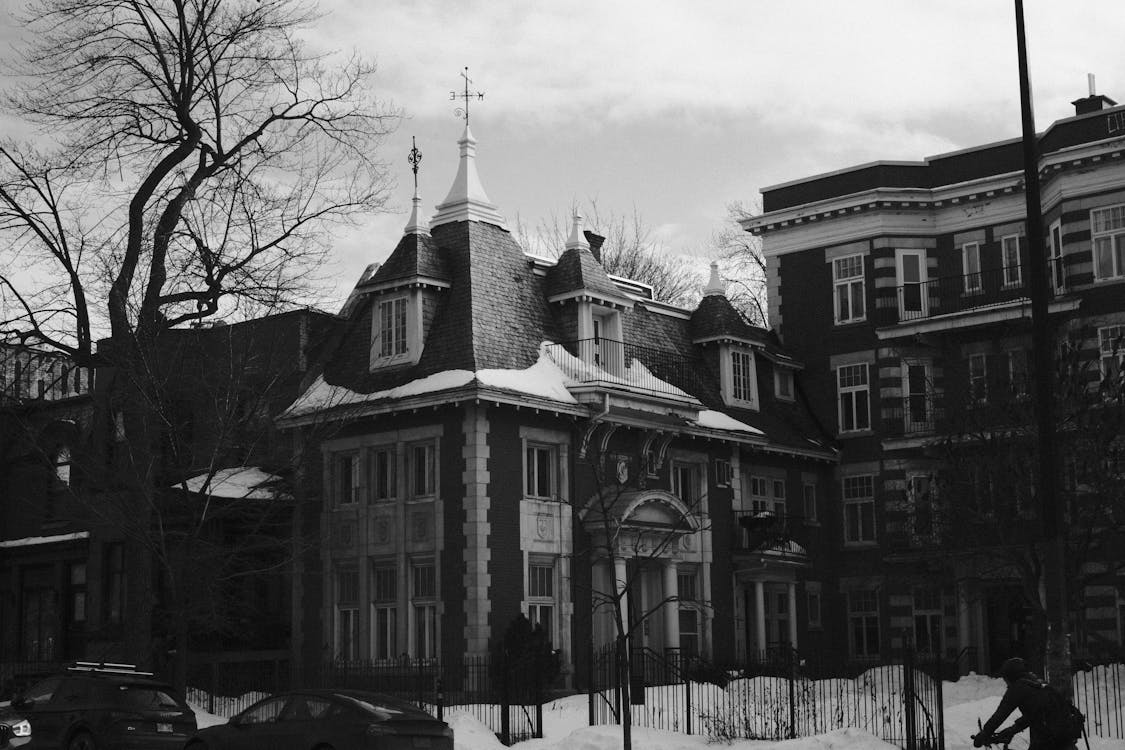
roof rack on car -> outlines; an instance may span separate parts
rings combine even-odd
[[[67,666],[67,671],[82,671],[103,673],[124,674],[128,674],[142,676],[153,676],[153,672],[139,671],[134,664],[77,661],[72,664]]]

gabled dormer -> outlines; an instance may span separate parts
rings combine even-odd
[[[762,407],[758,376],[759,358],[766,346],[766,332],[748,324],[726,297],[725,286],[719,277],[718,263],[711,263],[711,276],[703,298],[691,317],[692,343],[716,349],[722,399],[728,407],[758,410]]]
[[[590,245],[582,230],[582,216],[575,212],[571,232],[564,252],[554,267],[548,271],[546,282],[547,297],[550,304],[563,307],[562,321],[564,328],[573,336],[579,358],[588,364],[595,365],[613,375],[620,375],[626,364],[624,360],[624,330],[621,314],[634,308],[634,301],[616,285],[591,251]]]
[[[416,364],[420,359],[440,295],[450,287],[450,276],[442,256],[419,217],[420,198],[416,190],[411,218],[399,243],[385,262],[356,288],[358,293],[370,298],[371,327],[369,369],[373,371],[384,368]]]

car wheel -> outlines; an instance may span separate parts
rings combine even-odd
[[[67,746],[68,750],[97,750],[97,745],[92,735],[86,732],[80,732],[73,736]]]

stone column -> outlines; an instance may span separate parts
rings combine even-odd
[[[764,582],[760,580],[754,581],[755,599],[755,619],[757,631],[756,636],[757,641],[756,646],[759,654],[764,654],[767,647],[766,632],[765,607]]]
[[[796,649],[798,645],[797,610],[796,602],[797,588],[795,581],[790,581],[787,586],[788,590],[788,617],[789,639],[790,647]]]
[[[680,645],[679,614],[677,560],[666,560],[664,568],[664,592],[665,602],[664,606],[665,624],[665,648],[678,649]]]

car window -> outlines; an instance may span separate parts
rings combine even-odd
[[[71,703],[88,699],[91,695],[91,687],[88,680],[82,679],[69,678],[63,680],[62,683],[55,692],[54,700],[56,703],[60,701]]]
[[[330,700],[315,696],[296,695],[291,697],[280,717],[281,721],[311,720],[328,718],[339,714],[339,707]]]
[[[168,691],[157,686],[149,685],[123,684],[116,687],[116,702],[126,707],[143,710],[162,710],[180,708],[179,702]]]
[[[62,676],[53,676],[44,679],[35,684],[24,692],[24,698],[28,700],[32,700],[41,705],[45,704],[50,701],[62,681]]]
[[[276,697],[264,701],[251,707],[241,714],[238,721],[239,724],[257,724],[277,721],[285,704],[285,697]]]

